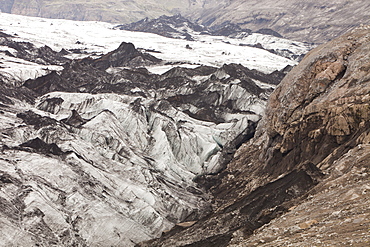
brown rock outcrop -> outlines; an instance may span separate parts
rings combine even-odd
[[[199,178],[202,184],[209,187],[214,196],[214,211],[208,217],[198,220],[196,224],[182,231],[169,231],[159,239],[144,243],[138,246],[293,246],[310,246],[326,244],[330,246],[365,246],[369,244],[370,206],[369,188],[370,176],[370,95],[370,26],[364,26],[311,51],[298,66],[293,69],[271,95],[265,115],[258,126],[255,138],[240,147],[233,160],[223,172],[215,177]]]
[[[368,128],[369,113],[368,108],[369,104],[368,93],[369,71],[364,71],[363,66],[369,63],[369,32],[368,28],[362,28],[317,48],[308,54],[298,67],[291,71],[272,95],[267,108],[266,115],[257,134],[263,142],[262,152],[267,158],[266,169],[275,163],[296,164],[309,160],[317,165],[336,148],[345,143],[353,141]]]

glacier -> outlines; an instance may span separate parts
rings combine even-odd
[[[238,45],[242,42],[250,44],[261,43],[272,48],[280,41],[289,48],[289,41],[280,38],[257,35],[240,39],[192,34],[197,40],[191,41],[163,37],[158,35],[114,29],[112,24],[97,22],[80,22],[19,16],[0,13],[1,42],[0,53],[0,136],[0,219],[1,225],[0,244],[5,245],[29,246],[37,243],[42,246],[133,246],[139,242],[156,237],[180,222],[193,221],[209,213],[211,197],[196,181],[199,177],[216,173],[223,169],[239,145],[253,136],[256,124],[262,116],[268,96],[285,73],[284,68],[295,65],[296,61],[258,48]],[[131,49],[138,57],[133,58],[135,66],[116,66],[109,64],[107,70],[104,63],[125,55],[125,49]],[[308,51],[308,46],[293,44],[292,53],[300,55]],[[26,45],[20,51],[12,48],[9,42]],[[159,59],[147,65],[144,60],[153,56]],[[55,60],[48,61],[47,56],[55,56]]]

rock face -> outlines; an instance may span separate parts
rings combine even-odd
[[[369,222],[369,150],[369,104],[370,72],[369,68],[370,34],[370,26],[364,26],[313,50],[283,80],[270,97],[265,114],[257,128],[256,136],[238,149],[234,158],[224,171],[215,176],[200,176],[197,181],[210,190],[213,195],[213,212],[186,229],[173,228],[159,239],[144,243],[137,246],[296,246],[330,245],[339,246],[345,245],[364,246],[370,242],[368,232]]]

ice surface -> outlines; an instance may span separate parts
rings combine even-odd
[[[218,105],[231,101],[238,111],[220,113],[220,118],[227,121],[219,123],[195,119],[182,111],[198,112],[198,106],[190,104],[176,108],[170,104],[162,108],[163,100],[175,95],[185,95],[193,90],[190,86],[172,90],[153,91],[152,97],[147,92],[147,97],[120,95],[112,93],[98,94],[54,92],[39,97],[34,105],[16,101],[0,114],[0,147],[11,147],[0,152],[0,169],[19,181],[16,185],[8,184],[0,189],[1,196],[10,202],[18,200],[18,192],[27,187],[31,190],[22,198],[27,216],[17,227],[0,216],[0,223],[10,226],[3,230],[14,240],[0,236],[0,244],[26,246],[33,241],[26,229],[44,224],[59,236],[68,232],[71,241],[79,242],[83,238],[88,246],[131,246],[140,241],[160,236],[161,232],[169,229],[176,223],[183,220],[192,213],[196,214],[207,206],[207,194],[197,190],[193,179],[198,175],[213,173],[222,168],[220,164],[222,147],[234,139],[248,127],[249,121],[258,121],[264,110],[267,94],[255,95],[241,86],[241,78],[227,83],[220,82],[231,76],[219,69],[215,76],[220,79],[203,90],[220,94]],[[97,57],[115,49],[123,42],[133,42],[135,46],[164,60],[162,64],[148,68],[149,72],[161,74],[175,66],[194,68],[200,65],[219,66],[230,63],[239,63],[249,68],[267,72],[281,69],[288,65],[295,65],[296,61],[273,54],[265,50],[247,46],[240,46],[240,43],[252,45],[259,43],[269,49],[285,48],[298,53],[305,52],[306,46],[274,37],[255,34],[241,38],[214,37],[192,33],[195,41],[167,38],[154,34],[116,30],[112,24],[99,22],[82,22],[36,18],[0,13],[0,27],[2,31],[15,36],[17,41],[28,41],[40,47],[46,45],[57,51],[64,49],[79,49],[82,53],[71,52],[67,57],[78,58],[89,56]],[[11,83],[17,85],[28,79],[47,74],[52,70],[61,70],[62,66],[44,66],[6,55],[6,50],[14,55],[17,51],[1,46],[0,51],[0,74]],[[64,155],[44,154],[31,148],[20,149],[18,145],[37,137],[48,143],[57,144]],[[57,124],[39,128],[23,122],[16,114],[28,111],[57,120]],[[71,126],[67,121],[73,110],[84,120],[79,126]],[[63,101],[51,112],[47,112],[49,101],[57,98]],[[192,77],[199,84],[205,82],[212,75]],[[258,85],[268,88],[273,87],[255,80]],[[114,74],[120,68],[111,68],[107,71]],[[139,99],[139,110],[132,104]],[[137,92],[144,90],[137,87],[130,91]],[[16,236],[9,233],[15,228]]]
[[[241,39],[204,35],[199,35],[195,36],[195,41],[190,41],[179,39],[168,38],[154,34],[121,30],[115,29],[113,24],[101,22],[83,22],[55,19],[46,19],[33,17],[29,17],[0,13],[0,27],[5,32],[12,35],[16,34],[19,39],[31,42],[39,46],[47,45],[59,52],[62,48],[69,49],[78,49],[89,54],[101,54],[106,53],[115,49],[119,46],[121,42],[131,42],[138,48],[150,51],[158,51],[151,54],[168,62],[183,62],[189,64],[186,66],[203,65],[220,66],[224,64],[233,63],[241,64],[251,69],[256,69],[265,72],[271,72],[282,69],[287,65],[295,65],[297,62],[271,53],[265,50],[247,46],[240,46],[240,43],[252,44],[261,43],[268,49],[273,49],[281,47],[288,49],[299,54],[307,52],[309,48],[298,42],[292,43],[292,41],[260,34],[255,34]],[[150,68],[151,72],[162,73],[171,66],[165,67],[162,65],[159,67]]]

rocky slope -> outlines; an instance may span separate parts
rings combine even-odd
[[[203,25],[217,26],[225,22],[229,22],[241,25],[244,28],[248,28],[254,31],[265,28],[271,29],[290,39],[306,42],[322,43],[334,38],[361,24],[369,24],[370,16],[370,3],[367,1],[354,1],[338,0],[334,1],[314,0],[296,1],[298,0],[281,0],[273,1],[269,0],[255,1],[249,1],[237,0],[231,2],[225,7],[220,7],[219,9],[195,14],[198,17],[192,16],[195,19],[199,19]]]
[[[50,18],[67,19],[89,21],[106,21],[118,23],[120,22],[128,23],[136,21],[147,17],[152,18],[156,18],[162,15],[171,15],[180,13],[184,14],[211,9],[225,5],[228,2],[224,0],[170,0],[165,2],[149,0],[122,1],[112,1],[108,2],[100,0],[86,1],[79,0],[69,1],[43,0],[34,1],[26,0],[0,0],[0,7],[2,12],[25,15]]]
[[[369,123],[370,53],[370,26],[364,26],[353,31],[313,50],[283,80],[270,97],[265,114],[257,128],[256,136],[238,149],[234,158],[224,171],[215,176],[201,176],[196,180],[213,194],[213,212],[200,220],[179,224],[171,230],[164,233],[161,238],[137,246],[367,246],[370,242],[368,231],[370,223],[369,171],[370,167],[369,158]]]
[[[176,223],[196,219],[208,214],[210,209],[209,194],[194,181],[200,176],[217,173],[224,168],[240,145],[254,135],[256,123],[260,119],[269,95],[291,67],[269,73],[247,68],[240,64],[229,63],[219,67],[196,64],[193,68],[175,67],[172,61],[156,58],[144,49],[137,49],[132,43],[123,42],[115,49],[105,53],[106,47],[92,42],[103,38],[99,24],[60,21],[60,25],[53,32],[45,33],[55,21],[23,18],[18,21],[7,19],[2,24],[5,30],[1,34],[0,134],[0,244],[6,246],[133,246],[139,242],[157,237],[164,231],[173,227]],[[274,55],[268,55],[279,60],[267,60],[275,67],[284,67],[293,61]],[[146,69],[164,65],[170,63],[165,73],[155,74]],[[90,34],[77,43],[74,35],[71,39],[68,32],[75,32],[82,36],[81,30]],[[33,31],[42,30],[44,35],[30,34],[30,25],[36,25]],[[126,34],[129,39],[130,32],[109,29],[109,33]],[[45,44],[55,47],[66,45],[65,49],[55,51]],[[153,42],[163,43],[163,36],[150,36],[157,38]],[[267,54],[259,49],[247,47],[250,51],[257,50],[256,54]],[[156,52],[166,59],[166,50]],[[174,60],[181,62],[183,58],[175,56]],[[207,58],[218,55],[209,52]],[[102,36],[92,36],[98,31]],[[245,47],[232,46],[241,50]],[[94,29],[86,30],[91,25]],[[79,24],[85,28],[78,29]]]

